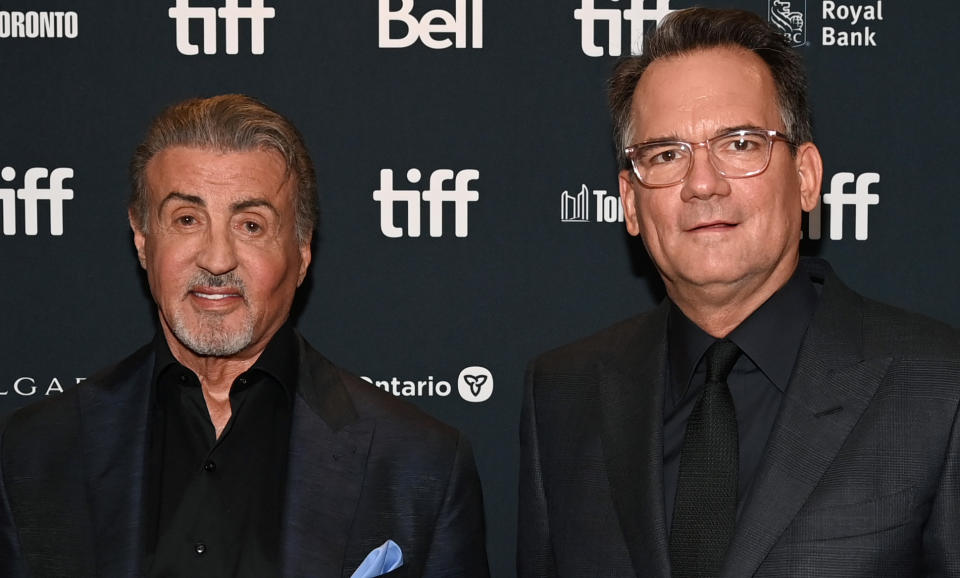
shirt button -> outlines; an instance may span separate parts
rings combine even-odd
[[[246,378],[242,377],[238,379],[238,383],[241,385],[247,385],[248,381]]]
[[[215,471],[216,469],[216,465],[214,461],[212,460],[208,460],[203,464],[203,469],[207,472],[211,473]]]
[[[188,379],[186,375],[184,374],[180,374],[179,376],[179,380],[181,383],[185,383],[187,380]]]
[[[207,547],[204,543],[200,542],[199,542],[194,545],[194,549],[195,553],[199,556],[201,556],[206,553]]]

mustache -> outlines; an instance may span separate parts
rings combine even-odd
[[[245,284],[243,280],[234,270],[220,275],[214,275],[204,271],[197,271],[190,279],[187,284],[191,290],[200,287],[220,288],[227,287],[238,290],[242,297],[245,293]]]

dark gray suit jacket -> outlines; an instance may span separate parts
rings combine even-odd
[[[335,366],[300,339],[300,375],[293,415],[282,536],[283,577],[349,576],[371,550],[391,538],[401,547],[405,564],[389,576],[487,576],[481,489],[469,445],[456,431]],[[144,485],[153,355],[147,346],[114,367],[55,398],[17,411],[6,421],[0,451],[0,569],[1,577],[129,578],[143,575]]]
[[[821,260],[804,263],[812,279],[823,285],[820,303],[806,335],[750,494],[746,495],[721,577],[774,576],[858,577],[907,576],[960,576],[960,339],[955,329],[866,299],[846,288]],[[658,308],[574,344],[544,354],[529,366],[521,429],[522,458],[520,496],[518,567],[521,577],[670,577],[664,510],[662,428],[668,302]]]

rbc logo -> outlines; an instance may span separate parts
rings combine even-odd
[[[469,402],[476,403],[483,402],[490,398],[493,392],[493,376],[489,370],[481,366],[470,366],[462,370],[458,378],[458,392],[463,399]]]
[[[190,6],[190,0],[176,0],[176,5],[168,9],[168,16],[176,21],[176,40],[178,52],[185,55],[198,55],[198,46],[192,43],[190,37],[190,20],[202,20],[203,53],[208,55],[217,53],[217,17],[225,21],[226,53],[233,55],[239,53],[239,20],[250,20],[251,53],[257,55],[264,54],[264,21],[275,17],[275,8],[264,6],[264,0],[249,0],[249,6],[239,7],[239,0],[224,0],[224,6],[219,8]]]
[[[415,190],[395,190],[393,186],[393,169],[382,169],[380,176],[380,188],[373,192],[373,199],[380,203],[381,230],[384,235],[391,238],[398,238],[404,236],[404,229],[396,225],[393,205],[398,202],[405,202],[407,207],[406,234],[410,237],[419,237],[421,233],[421,199],[429,205],[429,231],[431,237],[441,237],[443,233],[443,205],[448,202],[454,204],[454,232],[457,237],[466,237],[468,233],[468,204],[479,200],[479,192],[469,189],[469,182],[479,179],[479,170],[467,169],[456,172],[448,169],[436,169],[430,176],[428,189],[422,192]],[[407,171],[407,179],[412,185],[421,182],[422,174],[419,169],[412,168]],[[453,189],[446,189],[443,184],[451,180],[455,181]]]
[[[624,4],[629,4],[630,8],[622,9],[618,7],[606,8],[596,8],[593,0],[582,0],[581,7],[574,10],[574,19],[581,21],[581,45],[583,53],[592,57],[604,56],[604,48],[595,43],[595,21],[603,21],[607,22],[608,55],[613,56],[620,56],[622,52],[622,20],[630,21],[630,43],[635,49],[631,53],[640,55],[642,48],[642,40],[647,22],[654,26],[664,17],[672,11],[669,7],[669,0],[657,0],[654,9],[644,8],[645,0],[624,0]]]
[[[0,188],[0,205],[2,205],[2,223],[3,235],[11,236],[17,233],[16,199],[23,201],[23,218],[24,233],[29,236],[38,236],[39,221],[38,208],[40,201],[48,201],[50,208],[50,236],[63,236],[63,201],[74,199],[73,190],[64,188],[64,181],[73,178],[74,172],[72,168],[56,168],[51,171],[45,168],[35,167],[26,170],[23,177],[24,185],[21,189]],[[11,167],[4,167],[0,172],[3,182],[12,182],[16,177],[16,170]],[[40,180],[49,178],[48,187],[42,188],[39,184]]]
[[[448,48],[452,45],[458,48],[466,48],[468,39],[467,16],[467,0],[456,0],[453,14],[440,9],[429,10],[419,19],[411,14],[415,0],[400,0],[400,7],[397,11],[390,10],[391,0],[379,0],[379,48],[402,48],[410,46],[419,39],[427,48],[440,49]],[[470,15],[471,25],[472,48],[482,48],[482,0],[472,0],[472,10]],[[404,34],[398,37],[391,36],[391,23],[398,23],[405,30]],[[453,35],[453,42],[448,36]]]
[[[768,7],[768,21],[784,34],[787,43],[794,47],[802,46],[806,41],[805,25],[806,15],[806,4],[805,0],[798,2],[800,10],[794,11],[790,0],[770,0]]]

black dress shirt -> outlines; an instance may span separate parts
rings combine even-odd
[[[268,578],[279,576],[280,532],[293,401],[296,391],[298,360],[296,335],[287,324],[276,334],[252,367],[234,380],[230,390],[231,418],[217,439],[197,376],[174,359],[161,333],[155,338],[154,403],[148,471],[146,567],[150,578],[195,576]]]
[[[788,384],[804,334],[818,302],[818,293],[801,268],[782,287],[727,336],[743,351],[727,380],[734,403],[738,423],[739,441],[739,508],[748,492]],[[682,447],[687,421],[705,384],[706,372],[703,355],[715,339],[691,321],[674,305],[671,309],[668,320],[668,372],[664,402],[664,493],[667,530],[671,528]]]

